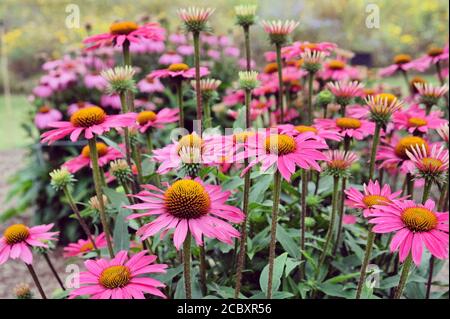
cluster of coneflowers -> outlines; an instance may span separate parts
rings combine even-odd
[[[240,131],[223,134],[217,133],[212,105],[221,80],[208,78],[210,72],[200,59],[200,41],[207,41],[210,30],[208,21],[215,10],[198,8],[180,9],[179,14],[186,32],[194,43],[190,46],[185,35],[174,35],[172,40],[185,50],[193,53],[193,67],[189,66],[177,53],[167,52],[162,55],[168,66],[151,72],[142,82],[136,83],[131,48],[144,51],[149,42],[155,46],[165,38],[165,31],[156,23],[137,24],[129,21],[114,22],[108,32],[86,38],[87,51],[118,47],[123,56],[123,65],[107,66],[98,74],[103,90],[120,99],[120,113],[108,114],[102,107],[91,105],[73,108],[68,122],[59,115],[46,122],[41,142],[50,144],[63,139],[88,141],[81,154],[51,173],[52,187],[62,192],[83,229],[86,238],[65,247],[65,257],[79,257],[94,252],[85,263],[86,271],[80,274],[81,287],[70,290],[70,299],[82,296],[98,299],[146,298],[150,295],[165,298],[164,283],[147,275],[166,272],[167,264],[155,264],[154,242],[170,233],[183,265],[185,297],[192,298],[192,238],[200,250],[200,277],[203,293],[207,293],[204,244],[207,237],[236,248],[235,298],[241,297],[241,285],[245,269],[250,187],[253,181],[251,173],[256,170],[273,175],[266,297],[272,298],[275,290],[273,282],[277,249],[277,229],[283,192],[282,183],[292,184],[299,176],[301,183],[300,213],[298,228],[300,232],[300,259],[298,265],[298,280],[305,280],[307,269],[313,267],[316,278],[327,278],[327,263],[343,246],[343,227],[349,216],[345,212],[345,206],[360,212],[368,228],[367,242],[355,296],[360,299],[376,234],[387,234],[391,252],[397,252],[402,266],[394,298],[401,297],[413,263],[420,267],[424,248],[432,254],[430,262],[448,257],[448,212],[444,212],[448,198],[448,122],[438,107],[441,98],[447,97],[448,85],[435,86],[424,81],[407,82],[412,94],[402,99],[379,88],[366,88],[358,69],[350,65],[352,53],[339,48],[333,43],[290,42],[290,36],[299,23],[292,21],[261,21],[262,26],[275,50],[265,54],[267,64],[261,73],[255,71],[250,48],[251,28],[256,22],[256,6],[236,6],[236,22],[242,29],[245,41],[243,71],[239,72],[238,89],[228,91],[222,102],[230,107],[240,103],[245,106],[237,111],[228,110],[225,114],[244,121]],[[33,267],[32,247],[48,248],[49,242],[56,240],[57,232],[49,232],[53,225],[29,227],[18,224],[7,227],[0,241],[0,263],[19,258],[27,265],[44,299],[45,294]],[[322,175],[332,175],[332,196],[328,227],[315,261],[308,255],[306,223],[308,215],[307,198],[312,182],[317,189]],[[111,218],[108,214],[104,186],[112,180],[121,186],[129,202],[120,207],[133,211],[126,219],[137,222],[138,253],[115,249],[112,238]],[[88,167],[91,171],[96,195],[89,201],[100,217],[102,233],[94,235],[70,192],[77,172]],[[414,60],[408,55],[396,56],[394,65],[381,71],[382,76],[402,72],[407,79],[407,70],[423,71],[435,64],[440,81],[448,56],[448,44],[442,51],[434,48],[425,56]],[[175,89],[176,107],[149,110],[135,104],[134,94],[139,91],[162,90],[165,84]],[[244,189],[224,190],[217,178],[200,173],[206,167],[217,168],[223,174],[237,173],[244,178]],[[346,187],[352,179],[349,168],[359,160],[368,144],[368,172],[363,188]],[[155,150],[154,134],[171,123],[178,123],[180,134],[168,145]],[[190,86],[194,92],[195,106],[194,130],[188,131],[184,90]],[[158,165],[150,179],[145,177],[142,163],[145,156]],[[102,138],[113,129],[121,141],[113,144]],[[241,207],[226,204],[240,192]],[[403,190],[391,189],[389,181],[395,189],[399,177],[404,177]],[[430,197],[433,186],[440,191],[437,202]],[[423,189],[421,202],[414,201],[414,192]],[[66,67],[63,60],[59,65],[46,65],[50,69]],[[37,89],[43,91],[53,80]],[[430,267],[428,290],[433,275]],[[300,92],[305,99],[299,106]],[[67,81],[58,76],[56,81]]]

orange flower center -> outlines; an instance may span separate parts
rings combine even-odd
[[[310,49],[308,50],[313,51],[317,49],[317,44],[315,43],[304,43],[306,44],[302,44],[301,47],[303,50]]]
[[[361,127],[361,123],[358,119],[343,117],[344,118],[340,118],[336,119],[336,125],[341,128],[344,129],[357,129]]]
[[[156,120],[157,116],[153,111],[143,111],[139,113],[137,117],[137,121],[140,125],[144,125],[148,123],[148,122],[152,122]]]
[[[346,65],[344,61],[340,60],[332,60],[328,62],[328,67],[333,70],[340,70],[344,69]]]
[[[116,35],[127,35],[134,31],[138,29],[138,25],[134,22],[127,21],[124,21],[120,22],[116,22],[110,25],[110,33]]]
[[[79,110],[72,114],[70,121],[74,126],[87,128],[96,125],[98,125],[104,122],[106,118],[106,113],[102,108],[95,106],[87,107]]]
[[[401,216],[402,221],[406,225],[408,229],[414,232],[424,232],[429,231],[435,228],[438,224],[438,220],[435,214],[429,210],[425,208],[419,207],[411,207],[413,208],[408,208],[404,210]]]
[[[108,146],[105,144],[101,142],[97,142],[96,145],[98,156],[101,157],[107,154],[108,152]],[[81,152],[81,155],[86,158],[90,158],[90,149],[89,145],[85,145],[87,146],[84,146]]]
[[[295,126],[295,130],[300,133],[310,132],[317,133],[318,131],[317,129],[311,126],[301,125],[297,125],[299,126]]]
[[[424,167],[422,170],[431,171],[435,171],[441,169],[441,168],[444,164],[441,160],[434,158],[426,157],[422,159],[422,163]]]
[[[296,143],[294,138],[288,135],[280,134],[275,134],[277,135],[272,135],[266,138],[265,143],[265,149],[267,153],[275,154],[280,155],[286,155],[291,153],[295,151],[296,149]]]
[[[427,121],[425,119],[416,117],[413,117],[408,119],[408,126],[413,127],[419,127],[423,126],[427,124]]]
[[[204,187],[199,183],[193,180],[179,180],[170,187],[167,190],[164,195],[166,208],[170,214],[178,218],[185,219],[192,219],[201,217],[207,214],[209,211],[211,203],[210,198]]]
[[[22,242],[28,238],[30,233],[29,232],[29,228],[22,224],[16,224],[9,226],[4,232],[4,236],[7,244],[10,245],[16,244]]]
[[[363,203],[370,208],[371,207],[375,205],[386,205],[386,202],[390,202],[391,201],[387,198],[383,196],[377,195],[365,195],[363,199]]]
[[[411,151],[414,146],[417,145],[421,148],[422,146],[426,146],[425,147],[428,152],[428,146],[424,139],[420,137],[416,136],[406,136],[401,139],[398,143],[395,148],[395,154],[399,157],[406,160],[408,159],[408,157],[406,153],[406,150]]]
[[[194,147],[199,148],[201,148],[203,144],[203,141],[198,135],[194,134],[189,134],[184,136],[179,140],[178,145],[179,149],[184,148],[182,147],[190,148]]]
[[[341,159],[337,159],[330,161],[330,163],[328,165],[329,167],[342,170],[347,169],[349,166],[349,162]]]
[[[172,72],[186,71],[190,68],[189,67],[187,64],[181,63],[173,63],[175,64],[171,64],[168,68],[168,70]]]
[[[414,84],[419,83],[426,83],[426,80],[421,77],[415,76],[417,77],[412,78],[411,81],[410,80],[412,86],[414,86]]]
[[[441,48],[435,47],[433,47],[429,49],[427,53],[429,56],[434,57],[439,55],[443,53],[444,50]]]
[[[255,134],[254,132],[248,131],[250,132],[245,132],[237,133],[233,135],[233,139],[234,143],[243,143],[247,141],[247,140],[250,136],[254,136]]]
[[[300,59],[296,61],[296,66],[297,68],[301,68],[303,64],[304,60],[302,59]]]
[[[41,113],[46,113],[50,112],[51,108],[49,106],[43,105],[45,106],[40,107],[38,112]]]
[[[372,96],[376,94],[376,91],[374,89],[370,88],[366,88],[365,90],[364,88],[364,94],[367,96]]]
[[[397,100],[397,98],[394,94],[388,93],[380,93],[375,96],[375,101],[378,103],[384,103],[385,100],[389,106],[390,105]]]
[[[87,242],[81,246],[80,250],[81,252],[85,252],[93,250],[94,248],[93,244],[89,241],[90,242]]]
[[[399,54],[394,57],[394,63],[397,64],[404,64],[409,62],[413,59],[412,58],[410,55],[406,54]]]
[[[269,74],[276,72],[278,70],[278,66],[277,63],[273,62],[275,63],[270,63],[265,66],[264,69],[264,73]]]
[[[131,273],[128,267],[121,265],[117,265],[115,266],[111,266],[103,270],[100,275],[99,282],[102,286],[108,289],[112,289],[125,287],[129,283],[131,279]]]

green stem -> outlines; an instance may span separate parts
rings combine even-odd
[[[249,71],[251,70],[251,58],[250,43],[250,39],[249,26],[245,26],[243,27],[244,31],[245,46],[246,56],[246,70]]]
[[[177,102],[179,110],[179,126],[180,128],[184,128],[185,126],[184,121],[185,123],[184,116],[183,95],[183,93],[182,88],[183,84],[181,80],[177,80],[176,87]]]
[[[369,180],[372,180],[374,176],[375,169],[375,165],[377,148],[379,143],[381,127],[378,123],[376,123],[374,135],[372,144],[369,171]]]
[[[63,283],[56,270],[47,253],[44,252],[43,254],[44,258],[46,261],[51,271],[55,277],[62,290],[66,290]]]
[[[43,299],[47,299],[47,298],[44,291],[36,274],[32,265],[30,264],[25,263],[25,264],[27,267],[38,290],[42,298]]]
[[[339,204],[339,217],[337,233],[336,240],[334,244],[333,252],[333,256],[337,250],[341,240],[342,233],[342,229],[344,213],[344,209],[345,193],[344,191],[346,187],[346,183],[347,179],[343,176],[342,181],[341,196]]]
[[[338,193],[339,181],[339,177],[335,176],[334,177],[333,183],[332,206],[332,210],[328,229],[324,246],[321,255],[319,259],[319,263],[316,272],[316,278],[320,273],[320,269],[324,262],[327,255],[327,252],[333,236],[333,230],[335,221],[337,206]]]
[[[282,69],[281,50],[281,46],[280,44],[276,44],[276,60],[277,64],[278,80],[279,87],[278,94],[278,101],[280,116],[280,123],[284,123],[284,113],[283,88]]]
[[[314,72],[309,72],[308,77],[308,116],[307,121],[308,119],[307,125],[311,125],[312,123],[312,105],[313,87]]]
[[[189,230],[183,244],[183,263],[184,271],[185,291],[185,295],[186,299],[192,299],[191,288],[191,251],[190,253],[191,247],[191,236]]]
[[[425,180],[424,190],[423,191],[422,204],[426,204],[425,203],[429,196],[432,185],[432,181],[427,178]]]
[[[276,235],[277,223],[279,208],[280,201],[281,183],[281,173],[277,170],[274,176],[273,201],[273,205],[271,227],[271,237],[269,249],[269,265],[268,278],[267,295],[267,299],[272,299],[272,289],[273,279],[274,265],[276,242]]]
[[[301,199],[301,203],[300,226],[300,248],[301,252],[300,257],[300,279],[303,280],[305,273],[305,263],[302,263],[303,259],[303,251],[305,251],[305,221],[307,213],[307,209],[306,200],[308,190],[307,188],[308,184],[307,171],[308,170],[302,169],[301,176],[302,184]]]
[[[407,72],[405,70],[401,70],[401,72],[406,83],[406,84],[407,89],[412,96],[413,92],[413,91],[409,81]]]
[[[126,156],[126,160],[129,167],[132,167],[131,152],[131,143],[130,138],[129,131],[128,127],[124,127],[124,139]],[[120,96],[121,103],[122,109],[122,113],[127,113],[128,111],[128,106],[126,101],[126,97],[125,93],[121,93]]]
[[[204,111],[205,115],[204,124],[205,128],[211,128],[212,126],[212,121],[210,105],[209,101],[210,100],[205,98],[204,101]]]
[[[408,173],[407,173],[406,177],[407,189],[407,194],[410,195],[410,199],[412,200],[414,195],[414,176],[412,174]]]
[[[202,96],[200,86],[200,42],[199,37],[200,33],[198,32],[193,32],[194,47],[195,73],[195,79],[197,106],[197,117],[198,125],[200,125],[201,126],[203,114],[202,101]],[[200,127],[200,131],[202,131],[201,129]]]
[[[364,257],[360,272],[360,275],[358,283],[356,295],[355,299],[360,299],[361,297],[363,285],[364,285],[366,277],[366,271],[371,257],[371,253],[373,246],[375,238],[375,234],[376,233],[372,232],[372,226],[369,231],[366,244],[366,248]]]
[[[403,265],[402,271],[401,273],[400,280],[395,292],[394,299],[400,299],[402,295],[404,289],[406,285],[412,263],[412,258],[411,254],[409,254]]]
[[[150,155],[151,155],[153,151],[152,132],[151,130],[148,130],[145,135],[146,139],[147,149]],[[161,185],[161,181],[160,176],[159,174],[155,174],[153,178],[155,185],[155,186],[160,187]]]
[[[108,249],[110,257],[114,259],[114,253],[112,245],[110,232],[109,225],[105,211],[105,207],[103,199],[103,194],[101,184],[100,170],[98,162],[98,156],[96,144],[96,139],[94,135],[94,138],[88,140],[89,142],[90,155],[91,159],[93,176],[97,197],[99,204],[99,212],[101,221],[105,234],[105,238],[107,242]]]
[[[207,268],[206,261],[206,254],[205,250],[204,245],[203,246],[199,246],[200,250],[200,284],[203,297],[207,295],[207,277],[206,266]]]
[[[88,226],[82,217],[76,204],[74,199],[67,186],[65,186],[63,190],[64,193],[69,203],[69,205],[76,216],[87,238],[91,243],[93,247],[97,252],[97,253],[100,258],[100,253],[96,245]]]

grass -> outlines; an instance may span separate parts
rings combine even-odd
[[[29,120],[28,115],[31,105],[27,100],[25,95],[12,95],[10,99],[10,106],[6,105],[5,97],[3,94],[0,98],[0,150],[5,150],[23,147],[31,142],[21,125]]]

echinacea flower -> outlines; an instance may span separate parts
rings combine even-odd
[[[372,120],[379,125],[384,125],[388,123],[392,115],[401,109],[403,105],[403,102],[393,95],[388,93],[381,93],[374,95],[370,95],[366,97],[365,101],[370,113]]]
[[[109,32],[91,36],[83,40],[83,43],[90,45],[88,48],[90,50],[106,46],[117,46],[121,47],[124,43],[138,43],[143,39],[148,39],[156,41],[164,41],[165,31],[158,23],[148,23],[140,26],[134,22],[128,21],[121,21],[119,22],[115,22],[110,25]]]
[[[236,23],[241,26],[247,28],[253,24],[254,24],[256,16],[256,12],[257,6],[255,5],[240,5],[235,7]]]
[[[62,119],[62,113],[58,110],[50,107],[46,105],[44,105],[38,109],[38,111],[35,116],[34,121],[35,124],[37,128],[41,130],[49,128],[49,124],[53,122],[58,121]]]
[[[90,252],[94,251],[94,245],[90,240],[80,239],[75,243],[69,243],[68,246],[64,247],[64,252],[63,256],[67,258],[68,257],[82,256]],[[95,246],[99,249],[107,247],[107,243],[105,237],[105,233],[102,233],[95,237],[94,238]]]
[[[163,128],[165,124],[177,122],[179,118],[178,114],[179,110],[177,109],[164,108],[157,112],[149,111],[143,111],[137,114],[136,119],[137,125],[138,123],[139,131],[142,133],[146,132],[149,128]]]
[[[163,283],[153,278],[144,275],[155,273],[166,273],[167,264],[153,264],[158,257],[154,255],[146,255],[145,251],[140,252],[129,258],[126,251],[122,250],[111,260],[104,259],[92,260],[88,260],[84,262],[87,271],[80,273],[80,282],[83,286],[70,292],[69,300],[70,299],[86,295],[93,299],[145,299],[144,293],[146,293],[163,298],[167,297],[158,289],[166,287]]]
[[[426,111],[417,106],[412,105],[408,110],[400,111],[396,112],[393,117],[393,122],[397,129],[406,130],[411,134],[416,133],[427,133],[431,129],[435,129],[439,127],[444,124],[446,120],[441,118],[441,111],[431,112],[427,115]]]
[[[386,205],[394,200],[403,200],[408,197],[399,197],[403,191],[392,192],[389,184],[386,184],[381,187],[378,181],[373,182],[371,179],[366,186],[366,184],[363,185],[363,193],[358,190],[354,188],[349,189],[344,191],[347,197],[345,204],[350,207],[362,210],[364,218],[368,218],[371,217],[371,213],[373,209],[374,205]]]
[[[198,178],[194,180],[190,179],[178,180],[163,191],[152,185],[141,185],[145,190],[133,197],[140,199],[143,203],[127,206],[127,208],[138,210],[146,210],[146,212],[133,214],[127,218],[132,219],[146,216],[159,215],[156,219],[140,228],[137,233],[143,240],[161,231],[165,234],[171,229],[175,228],[173,239],[176,249],[180,248],[189,231],[198,245],[203,245],[203,235],[209,238],[216,238],[220,241],[231,245],[234,238],[239,236],[239,232],[230,223],[241,223],[244,218],[242,211],[238,208],[225,204],[232,192],[228,191],[222,191],[221,187],[216,185],[207,185]]]
[[[411,69],[420,69],[421,64],[418,65],[412,58],[410,55],[406,54],[399,54],[395,56],[394,55],[393,64],[391,65],[381,69],[378,73],[380,77],[385,77],[390,76],[398,72],[405,72]]]
[[[366,120],[348,117],[339,117],[341,118],[329,119],[314,119],[315,127],[322,129],[330,129],[339,132],[342,137],[354,138],[357,140],[361,140],[370,135],[374,133],[375,124],[371,122]]]
[[[334,60],[329,60],[324,63],[322,70],[318,72],[318,76],[324,80],[331,80],[335,81],[348,80],[357,77],[357,71],[353,68],[347,65],[346,61],[342,59],[332,59]]]
[[[50,246],[45,242],[57,240],[54,236],[59,235],[59,232],[48,232],[55,224],[40,225],[32,227],[28,227],[23,224],[14,224],[8,227],[7,227],[0,239],[0,265],[6,262],[9,258],[14,259],[18,258],[27,264],[32,264],[33,258],[32,253],[30,248],[35,247],[40,247],[47,248]]]
[[[90,150],[89,145],[85,145],[80,154],[76,157],[71,159],[61,166],[68,169],[70,173],[75,173],[84,168],[92,165],[90,155]],[[120,151],[113,147],[105,144],[101,142],[96,142],[98,157],[98,163],[100,167],[107,165],[110,161],[125,157]]]
[[[313,52],[323,52],[322,57],[328,56],[337,46],[336,44],[329,42],[320,42],[312,43],[307,41],[303,42],[296,41],[290,45],[282,48],[282,55],[284,59],[291,60],[300,57],[304,53],[308,51]]]
[[[441,125],[440,127],[436,128],[436,130],[439,136],[448,144],[449,142],[449,127],[448,120],[447,122]]]
[[[304,133],[311,132],[320,139],[325,140],[323,141],[330,140],[338,142],[342,140],[342,137],[338,131],[330,129],[319,128],[313,125],[310,126],[306,125],[297,125],[295,126],[291,124],[284,124],[276,126],[283,132],[291,132],[295,135]]]
[[[183,57],[176,52],[174,51],[169,51],[160,56],[160,57],[158,61],[159,64],[166,65],[181,63],[182,63],[183,59]]]
[[[317,72],[321,69],[323,61],[325,58],[325,53],[321,51],[317,51],[315,50],[313,51],[309,49],[306,49],[305,51],[301,53],[302,64],[301,67],[308,72],[313,74]]]
[[[261,170],[265,171],[274,166],[287,181],[290,181],[291,175],[295,173],[297,165],[303,169],[312,169],[318,171],[322,171],[317,161],[326,159],[321,150],[328,149],[327,145],[312,132],[307,132],[294,136],[294,133],[288,132],[283,133],[279,128],[276,132],[270,132],[258,133],[247,138],[245,150],[236,156],[237,160],[245,158],[250,158],[249,164],[243,171],[241,175],[243,175],[252,167],[261,162]]]
[[[414,263],[418,266],[420,266],[423,249],[423,244],[429,250],[432,255],[439,259],[444,259],[448,257],[449,232],[448,217],[448,212],[437,212],[434,210],[435,206],[435,202],[430,199],[423,204],[417,204],[413,201],[409,200],[403,201],[395,201],[385,206],[380,206],[376,205],[373,210],[369,222],[376,225],[371,230],[376,233],[388,233],[395,232],[390,245],[391,252],[399,251],[399,258],[402,263],[411,253]]]
[[[336,102],[341,105],[348,105],[353,98],[363,96],[363,84],[357,81],[339,81],[337,82],[331,82],[327,84],[327,88],[331,91],[336,98]]]
[[[73,103],[68,106],[67,113],[70,116],[77,111],[84,108],[89,107],[95,106],[95,105],[89,102],[85,101],[80,101]]]
[[[348,174],[348,169],[358,160],[358,156],[353,152],[348,152],[341,150],[331,150],[324,152],[326,168],[325,172],[332,176],[339,177],[344,176]]]
[[[421,66],[420,67],[419,71],[424,71],[430,67],[431,65],[435,65],[441,62],[441,61],[445,61],[449,59],[449,48],[448,43],[447,43],[444,48],[434,46],[430,48],[424,56],[417,58],[414,62]]]
[[[449,151],[444,148],[444,146],[440,147],[436,144],[432,146],[430,151],[426,149],[424,145],[420,146],[416,145],[409,150],[406,150],[406,153],[409,158],[415,165],[418,172],[419,172],[418,177],[438,182],[448,170],[449,166]]]
[[[92,106],[81,109],[71,115],[70,121],[59,121],[48,124],[52,129],[46,132],[41,135],[41,143],[45,143],[48,142],[50,144],[69,135],[72,142],[76,141],[83,132],[86,139],[92,139],[94,134],[99,135],[109,131],[112,128],[127,127],[134,124],[135,119],[135,115],[132,113],[116,115],[107,115],[103,109],[96,106]]]
[[[131,66],[127,65],[125,66],[116,66],[116,67],[104,70],[101,72],[101,76],[108,82],[107,90],[109,94],[120,94],[124,93],[128,91],[136,91],[135,84],[133,77],[135,74],[135,70]]]
[[[238,73],[239,77],[239,87],[244,90],[252,90],[258,86],[259,85],[258,76],[259,73],[255,71],[242,71]]]
[[[188,7],[190,8],[182,8],[178,10],[178,15],[183,22],[185,27],[187,31],[192,32],[199,32],[204,31],[208,29],[207,23],[210,16],[214,13],[215,9],[209,8]]]
[[[274,20],[270,21],[264,20],[261,23],[265,32],[269,35],[269,38],[272,44],[282,45],[287,42],[287,37],[298,25],[300,23],[292,20],[284,20],[286,21],[278,20]]]
[[[190,78],[195,78],[195,68],[189,68],[188,64],[180,63],[176,63],[172,64],[168,67],[169,68],[156,70],[150,73],[150,76],[154,78],[168,78],[166,77],[179,79]],[[200,67],[200,77],[205,76],[209,74],[209,70],[205,67]]]
[[[447,93],[449,88],[447,84],[445,84],[441,86],[433,86],[432,84],[426,83],[417,83],[416,82],[415,87],[419,96],[420,102],[430,107],[437,104],[438,100]]]
[[[149,74],[137,83],[137,88],[138,88],[140,92],[147,93],[163,92],[164,91],[164,87],[160,81],[159,79],[154,77]]]

